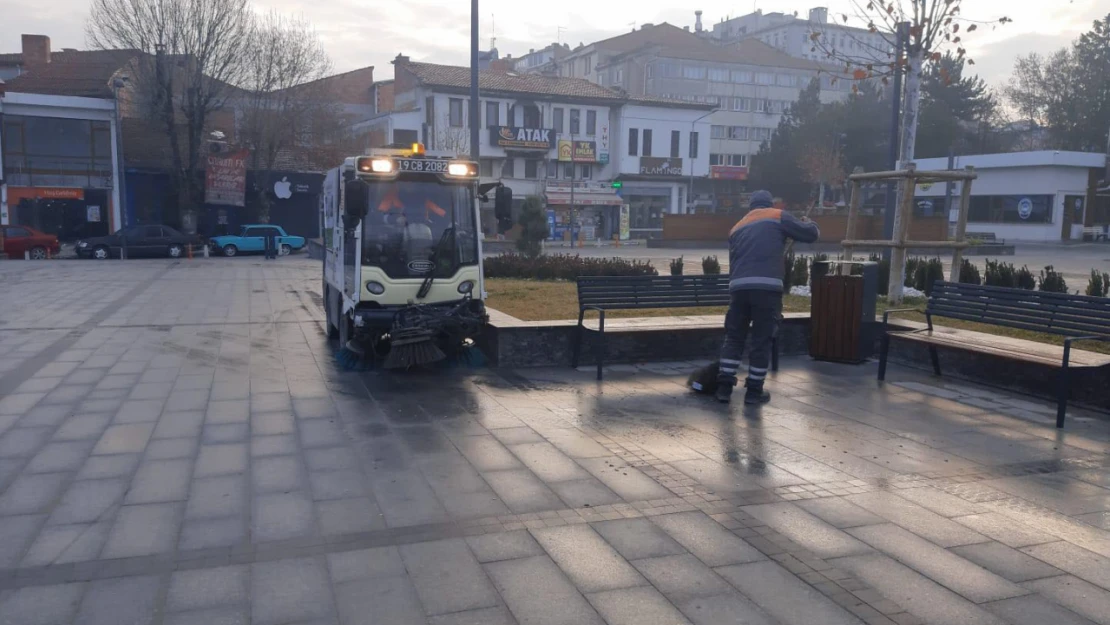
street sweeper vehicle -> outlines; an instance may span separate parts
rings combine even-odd
[[[381,360],[384,368],[404,368],[433,363],[469,348],[488,320],[484,304],[485,297],[478,198],[496,188],[495,213],[499,219],[511,214],[511,190],[496,183],[478,185],[478,164],[470,160],[426,153],[421,143],[410,146],[371,150],[368,154],[346,158],[342,165],[326,173],[322,197],[322,229],[324,241],[323,295],[329,338],[338,338],[341,349],[355,358]]]

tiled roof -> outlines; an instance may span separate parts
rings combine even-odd
[[[488,92],[521,93],[605,100],[622,100],[623,96],[614,91],[582,79],[486,70],[479,73],[479,85],[481,90]],[[440,65],[427,63],[408,62],[403,65],[424,85],[467,89],[470,84],[470,69],[466,67]]]
[[[640,29],[594,43],[595,47],[617,52],[628,52],[649,45],[678,46],[694,46],[709,45],[697,35],[665,22],[657,25],[641,27]]]
[[[329,76],[310,82],[298,85],[292,88],[298,90],[313,85],[323,87],[327,89],[336,102],[347,104],[373,104],[371,90],[374,83],[373,77],[374,67],[368,66],[343,73]]]
[[[109,50],[105,51],[65,51],[52,53],[50,63],[38,66],[24,68],[24,73],[7,81],[7,91],[15,92],[107,98],[112,97],[111,80],[115,73],[130,62],[140,52],[129,50]]]

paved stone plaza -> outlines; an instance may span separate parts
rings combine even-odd
[[[319,264],[301,256],[268,262],[255,258],[174,261],[0,262],[0,624],[157,624],[608,625],[1069,624],[1110,622],[1110,421],[1074,409],[1063,432],[1054,429],[1052,406],[895,367],[882,389],[874,381],[874,366],[836,366],[789,357],[769,385],[775,400],[759,410],[720,406],[683,391],[691,363],[610,367],[603,385],[573,369],[445,369],[433,375],[343,370],[323,336]]]

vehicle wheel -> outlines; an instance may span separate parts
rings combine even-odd
[[[324,292],[325,294],[324,300],[327,336],[329,340],[337,338],[339,334],[339,329],[333,317],[333,296],[330,287],[325,286]]]
[[[282,244],[280,248],[280,255],[284,256],[292,254],[292,247],[287,244]]]
[[[42,260],[47,258],[47,252],[45,248],[41,246],[36,246],[30,250],[30,258],[34,260]]]
[[[94,259],[102,260],[107,260],[110,256],[109,247],[101,245],[94,248],[92,255]]]
[[[183,247],[177,244],[173,244],[168,249],[168,254],[170,258],[180,258],[183,254]]]
[[[235,245],[230,244],[223,247],[223,254],[227,257],[232,257],[236,256],[238,250]]]

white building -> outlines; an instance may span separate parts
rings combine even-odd
[[[621,92],[579,79],[489,70],[481,72],[480,169],[482,182],[501,181],[512,189],[517,207],[529,196],[541,197],[547,208],[556,238],[573,222],[582,228],[583,238],[610,238],[620,232],[622,206],[629,205],[632,238],[642,238],[661,231],[662,212],[684,212],[690,176],[706,176],[709,171],[708,123],[704,118],[711,106],[657,98],[632,98]],[[469,68],[413,62],[400,55],[395,62],[394,111],[362,123],[360,129],[385,139],[384,143],[423,142],[428,150],[464,154],[469,152]],[[612,182],[628,179],[627,185],[617,191]],[[636,133],[634,150],[627,144],[631,131]]]
[[[1084,227],[1110,225],[1110,197],[1097,194],[1098,181],[1106,174],[1107,158],[1105,154],[1055,151],[1025,152],[960,156],[955,158],[955,169],[973,165],[978,177],[972,184],[968,232],[992,232],[997,238],[1011,241],[1061,241],[1081,239]],[[937,214],[944,202],[945,184],[935,184],[927,187],[919,186],[916,192],[918,214]],[[947,169],[947,157],[916,160],[918,170]],[[952,196],[959,198],[960,187],[956,184]]]
[[[113,100],[84,97],[0,91],[0,117],[3,121],[2,163],[3,183],[0,187],[0,224],[21,224],[65,236],[70,213],[79,214],[82,222],[105,222],[109,233],[122,226],[120,189],[118,184],[119,160],[115,104]]]
[[[713,40],[722,44],[734,44],[743,40],[757,39],[793,57],[817,61],[826,61],[829,51],[835,51],[838,58],[850,58],[866,62],[886,61],[890,56],[892,35],[876,32],[871,32],[867,29],[829,22],[827,7],[810,8],[807,19],[779,12],[763,13],[762,9],[740,17],[724,19],[713,25],[711,33]],[[813,40],[816,34],[818,41]]]

